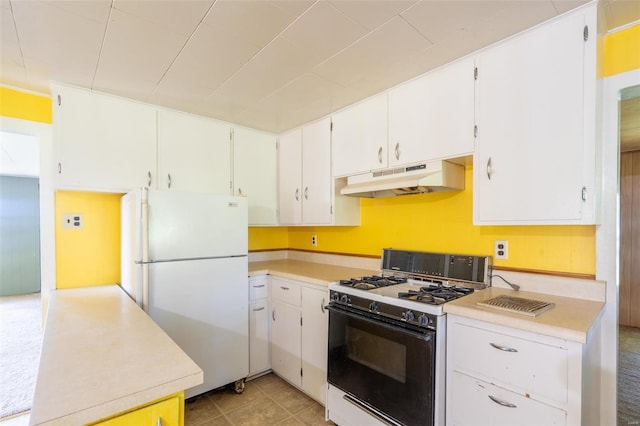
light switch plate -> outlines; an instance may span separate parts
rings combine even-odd
[[[507,260],[508,258],[508,241],[506,240],[496,240],[495,242],[494,259],[503,260]]]
[[[62,229],[83,229],[83,214],[63,214],[62,219]]]

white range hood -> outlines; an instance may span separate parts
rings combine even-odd
[[[440,161],[427,162],[408,166],[374,171],[348,177],[346,186],[341,189],[340,193],[344,195],[369,198],[375,198],[422,193],[446,191],[463,190],[465,181],[464,172],[464,166],[442,160]]]

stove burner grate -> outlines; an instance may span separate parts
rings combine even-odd
[[[453,287],[433,286],[421,287],[419,291],[413,290],[398,293],[398,298],[416,301],[434,305],[438,305],[458,298],[468,294],[473,293],[474,289],[467,287]]]
[[[349,280],[339,280],[340,285],[346,286],[358,289],[365,290],[369,290],[382,287],[404,283],[408,280],[406,278],[389,276],[366,276],[366,277],[347,279]]]

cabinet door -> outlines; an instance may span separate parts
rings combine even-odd
[[[65,86],[53,86],[54,100],[55,151],[58,156],[58,187],[65,187],[120,191],[125,191],[144,186],[155,186],[156,160],[156,109],[150,106],[120,98]]]
[[[271,343],[272,369],[280,376],[296,386],[301,388],[301,329],[300,324],[301,320],[300,309],[273,299],[271,310]]]
[[[270,357],[269,320],[269,303],[267,299],[263,299],[250,304],[249,311],[250,318],[249,323],[249,376],[267,370],[271,368]]]
[[[160,425],[165,426],[182,426],[184,423],[181,414],[181,409],[182,399],[178,397],[173,397],[122,415],[95,424],[95,426],[123,426],[127,425],[154,426]]]
[[[389,165],[391,166],[435,159],[459,157],[473,153],[474,148],[474,122],[475,118],[474,91],[474,61],[472,57],[453,63],[413,81],[389,91]]]
[[[221,194],[231,194],[231,157],[230,126],[205,118],[183,113],[164,110],[158,110],[158,189],[173,189],[181,191],[202,192]]]
[[[328,291],[324,289],[317,289],[302,287],[302,338],[301,353],[303,374],[302,379],[302,388],[309,395],[324,405],[326,400],[327,382],[327,359],[328,337],[328,314],[324,307],[328,301]]]
[[[330,119],[327,118],[306,126],[302,130],[302,179],[303,211],[302,216],[304,224],[330,224],[332,220],[332,193],[331,164],[331,140]]]
[[[388,112],[387,93],[377,95],[337,113],[332,116],[333,129],[332,134],[332,148],[333,176],[344,176],[356,174],[387,167]]]
[[[477,84],[477,117],[478,133],[474,161],[474,223],[485,224],[524,223],[531,224],[575,222],[581,220],[583,208],[583,177],[585,141],[584,122],[584,66],[585,44],[583,37],[584,15],[577,14],[552,22],[485,51],[479,58],[479,70]],[[592,38],[596,29],[591,27]]]
[[[245,128],[235,128],[233,135],[233,157],[234,195],[248,196],[249,214],[249,225],[277,225],[277,160],[276,139],[275,135],[270,134]]]
[[[285,225],[302,223],[302,200],[303,198],[301,176],[302,176],[302,129],[296,129],[280,136],[279,141],[278,153],[279,159],[279,223]]]

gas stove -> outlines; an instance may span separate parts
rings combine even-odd
[[[434,315],[443,315],[443,304],[490,286],[490,258],[484,257],[384,249],[382,259],[382,271],[380,275],[347,279],[329,284],[332,302],[347,305],[353,305],[354,296],[370,301],[364,304],[376,302],[377,312],[384,314],[387,305],[399,307],[412,311]]]

